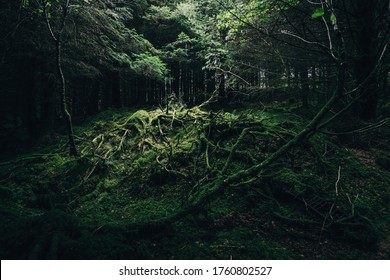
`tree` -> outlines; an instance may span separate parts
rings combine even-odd
[[[352,68],[357,85],[361,83],[370,75],[371,68],[373,69],[384,45],[388,44],[390,33],[390,5],[389,1],[374,1],[362,0],[354,1],[348,0],[344,4],[341,8],[348,23],[346,26],[350,32],[350,42],[352,58],[354,64]],[[362,98],[357,107],[357,113],[362,120],[369,121],[376,119],[378,112],[378,105],[379,99],[383,94],[380,89],[379,85],[383,79],[387,79],[385,74],[386,72],[379,71],[372,79],[370,83],[365,90]]]
[[[339,98],[339,104],[353,102],[355,109],[355,119],[373,120],[377,114],[378,97],[386,95],[380,92],[379,84],[383,84],[386,79],[386,67],[382,67],[384,59],[380,56],[387,56],[386,49],[389,36],[389,1],[378,1],[373,4],[369,1],[319,1],[315,2],[292,0],[270,0],[266,1],[252,0],[228,1],[210,0],[209,3],[217,3],[221,9],[218,13],[216,26],[220,36],[219,40],[234,61],[229,71],[238,74],[251,84],[250,88],[282,89],[294,85],[301,91],[303,107],[308,107],[310,99],[316,91],[329,92],[330,85],[336,86],[336,73],[341,59],[346,65],[346,70],[353,75],[346,76],[346,92],[352,90],[352,92]],[[244,82],[243,87],[249,89]],[[288,88],[285,92],[293,92]],[[352,89],[359,88],[358,92]],[[370,81],[368,86],[366,79]]]
[[[2,103],[6,109],[13,105],[14,110],[5,110],[2,117],[7,138],[20,138],[20,144],[32,145],[44,134],[56,128],[56,123],[62,119],[71,124],[62,108],[66,105],[66,111],[74,118],[81,118],[111,107],[129,106],[142,100],[143,91],[141,89],[146,76],[154,83],[165,70],[164,65],[158,61],[158,53],[151,43],[130,26],[135,13],[141,13],[146,5],[143,0],[135,1],[109,1],[97,0],[93,1],[73,0],[67,5],[66,1],[26,1],[22,0],[18,3],[8,1],[2,11],[5,21],[3,34],[8,35],[1,39],[2,62],[4,69],[8,68],[16,70],[5,72],[2,78],[10,92]],[[64,81],[66,103],[62,101],[62,81],[57,62],[57,47],[59,43],[60,49],[60,64]],[[148,63],[141,54],[147,54],[153,63],[149,65],[148,73],[143,72],[142,63]],[[65,21],[62,30],[63,8],[67,8]],[[14,131],[28,130],[24,134],[15,135]],[[58,85],[60,94],[52,94]],[[12,83],[12,81],[23,79],[22,83]],[[25,9],[18,10],[21,2]],[[22,114],[22,122],[17,121]],[[53,40],[59,35],[59,41]]]
[[[352,101],[355,117],[368,120],[380,114],[376,108],[389,98],[386,92],[388,67],[382,63],[375,73],[375,77],[371,74],[388,39],[389,27],[387,1],[381,1],[370,6],[367,1],[345,1],[253,0],[223,1],[218,0],[136,1],[88,0],[41,0],[14,2],[1,0],[6,8],[2,13],[5,25],[4,29],[13,31],[1,41],[2,63],[15,70],[4,73],[3,83],[8,89],[3,107],[16,103],[16,110],[7,110],[2,116],[6,129],[13,126],[26,127],[32,139],[38,137],[46,117],[55,128],[56,118],[65,118],[70,147],[74,143],[71,118],[82,118],[109,108],[144,104],[161,105],[168,102],[168,96],[173,92],[189,105],[202,103],[212,95],[219,96],[220,106],[233,101],[301,100],[302,106],[312,110],[316,97],[317,105],[326,103],[331,95],[330,89],[336,87],[338,63],[337,59],[344,50],[347,73],[345,91],[349,91],[363,83],[370,76],[370,86],[365,87],[360,101],[353,100],[362,94],[355,91],[338,99],[339,107]],[[52,95],[57,80],[60,87],[60,95]],[[19,79],[23,79],[23,85],[12,85]],[[21,2],[27,9],[18,10]],[[340,35],[335,30],[335,21]],[[74,154],[75,146],[69,150]]]
[[[47,29],[52,40],[55,45],[56,53],[56,66],[60,84],[61,107],[65,119],[68,137],[69,151],[71,156],[76,156],[78,155],[75,143],[71,114],[68,108],[68,104],[66,88],[66,83],[62,64],[62,39],[63,33],[70,8],[71,0],[56,1],[42,0],[36,0],[39,7],[38,12],[43,16]],[[53,15],[57,23],[57,28],[54,29],[52,22]],[[29,1],[24,1],[25,5],[28,5]]]

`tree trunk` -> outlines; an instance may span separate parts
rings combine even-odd
[[[179,62],[179,81],[178,96],[179,102],[182,102],[183,95],[182,78],[182,64],[183,63]]]
[[[74,156],[78,155],[74,139],[73,127],[72,123],[71,116],[68,110],[66,95],[66,86],[65,79],[62,68],[61,51],[62,51],[61,44],[61,37],[59,36],[58,35],[56,43],[57,69],[60,80],[61,94],[61,104],[63,113],[65,118],[68,136],[69,144],[69,149],[70,155]]]
[[[74,156],[78,155],[74,139],[73,127],[70,113],[69,113],[67,100],[66,95],[66,84],[64,74],[62,68],[62,40],[61,36],[64,29],[69,7],[71,0],[67,0],[62,6],[61,4],[62,12],[62,17],[61,21],[60,26],[56,35],[53,31],[50,21],[48,12],[46,8],[48,2],[42,1],[40,5],[43,9],[43,13],[47,29],[52,39],[55,43],[56,51],[56,62],[57,70],[60,81],[61,110],[65,118],[69,142],[69,147],[70,155]]]
[[[115,72],[111,73],[111,94],[112,106],[115,108],[120,108],[122,103],[121,100],[121,92],[120,79],[120,75],[118,72]]]
[[[301,66],[300,71],[300,78],[301,90],[302,104],[303,108],[307,109],[309,106],[308,97],[309,91],[308,76],[308,72],[306,67],[305,66]]]
[[[370,0],[360,0],[356,2],[357,21],[356,34],[356,40],[357,58],[355,61],[354,71],[357,84],[362,83],[370,74],[375,64],[376,49],[379,38],[375,38],[377,34],[375,19],[375,10],[378,5]],[[369,121],[375,119],[377,114],[378,96],[379,89],[377,79],[373,79],[371,83],[367,88],[361,101],[358,105],[357,112],[361,120]]]

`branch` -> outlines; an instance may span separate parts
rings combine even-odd
[[[244,128],[241,133],[236,142],[231,149],[231,150],[229,154],[228,158],[221,172],[221,175],[224,175],[228,169],[231,163],[233,157],[238,147],[241,143],[245,137],[248,132],[249,132],[249,128]]]
[[[339,193],[338,189],[338,185],[341,177],[341,166],[339,166],[338,173],[337,181],[335,183],[335,191],[337,197]]]
[[[233,76],[239,79],[248,85],[250,85],[250,83],[243,78],[236,74],[230,71],[226,70],[223,69],[217,66],[214,66],[213,68],[222,72],[225,73],[231,74]]]
[[[37,1],[37,2],[42,9],[43,10],[44,18],[46,25],[48,29],[50,35],[55,42],[59,41],[58,40],[58,39],[55,35],[52,28],[48,17],[47,7],[47,3],[48,2],[44,1],[43,6],[40,1]]]
[[[317,127],[317,130],[322,128],[330,123],[349,109],[354,104],[359,100],[366,94],[363,88],[370,84],[372,79],[377,72],[382,62],[386,52],[387,51],[388,43],[384,46],[381,55],[377,62],[375,67],[366,78],[363,82],[359,84],[356,88],[346,93],[346,95],[351,94],[360,90],[361,90],[361,93],[357,96],[341,110],[330,118],[322,123]]]
[[[65,5],[62,5],[62,19],[59,31],[59,36],[60,36],[65,26],[65,22],[67,18],[70,2],[72,0],[66,0],[66,1]]]
[[[185,217],[189,214],[197,211],[203,206],[205,202],[211,200],[218,194],[225,191],[227,186],[236,187],[242,186],[242,182],[254,182],[257,177],[269,166],[285,154],[289,150],[296,145],[303,139],[312,135],[311,133],[315,131],[318,125],[332,108],[344,89],[344,80],[346,69],[346,63],[341,63],[338,68],[338,85],[331,98],[311,121],[307,125],[301,132],[271,155],[260,163],[249,168],[227,176],[225,173],[229,165],[229,158],[221,173],[215,178],[199,187],[199,191],[195,194],[190,196],[188,200],[188,204],[181,209],[165,217],[140,224],[128,224],[127,229],[128,233],[141,233],[146,230],[150,230],[165,227]],[[234,146],[229,157],[231,157],[235,150],[242,140],[248,129],[244,129]]]
[[[302,49],[307,51],[307,48],[302,47],[294,44],[286,40],[281,39],[279,38],[275,35],[265,31],[255,26],[251,23],[243,19],[235,13],[228,9],[221,0],[216,0],[216,2],[230,14],[240,22],[256,31],[265,36],[275,40],[279,42],[281,42],[298,49]],[[323,51],[312,50],[312,51],[317,52],[323,53]],[[326,54],[329,54],[329,51],[327,51]]]
[[[311,44],[320,47],[322,49],[327,50],[325,51],[329,54],[331,54],[332,58],[336,59],[335,58],[330,51],[330,49],[324,45],[320,43],[316,42],[309,41],[299,36],[284,30],[283,31],[282,29],[281,34],[288,35],[292,37],[296,38],[308,44]]]
[[[331,109],[343,91],[345,78],[346,64],[342,62],[339,66],[339,75],[338,86],[330,100],[324,106],[320,111],[309,123],[306,127],[291,140],[262,162],[245,170],[242,170],[225,178],[225,176],[219,176],[215,181],[205,185],[203,189],[207,190],[199,196],[192,199],[195,205],[203,203],[204,200],[208,199],[224,189],[224,187],[228,186],[243,180],[248,177],[252,177],[256,176],[267,167],[277,160],[293,147],[297,145],[301,140],[312,135],[312,133],[316,131],[317,126]]]
[[[346,67],[344,62],[339,67],[339,84],[332,97],[328,102],[303,130],[291,140],[262,162],[248,169],[240,171],[227,177],[223,172],[216,178],[209,182],[203,185],[197,195],[191,196],[189,198],[189,205],[174,213],[165,217],[142,224],[128,224],[127,229],[130,233],[134,232],[138,233],[147,230],[159,228],[167,226],[185,217],[189,214],[195,212],[204,205],[205,202],[210,200],[217,194],[224,191],[227,186],[241,186],[240,182],[253,182],[258,175],[267,167],[276,161],[290,149],[299,143],[304,138],[311,135],[309,134],[314,131],[317,125],[331,109],[337,99],[341,94],[338,90],[343,89],[345,71]],[[245,179],[249,177],[252,179],[247,180]],[[243,131],[241,135],[245,132]]]
[[[364,127],[350,131],[344,132],[338,132],[320,131],[320,132],[327,135],[342,135],[359,133],[363,133],[372,129],[375,129],[385,125],[386,124],[390,121],[390,118],[386,118],[376,123],[368,125]]]
[[[331,36],[330,31],[330,29],[326,20],[324,16],[321,16],[322,20],[324,23],[326,29],[329,42],[329,48],[331,56],[336,60],[337,60],[337,59],[333,52],[333,45]],[[324,3],[321,1],[321,2],[322,9],[326,9],[324,7]],[[333,10],[332,11],[334,14]]]

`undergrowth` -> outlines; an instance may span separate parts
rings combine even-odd
[[[280,259],[388,258],[390,254],[383,249],[389,240],[390,175],[386,160],[386,149],[377,145],[374,154],[375,160],[369,164],[356,155],[356,150],[350,150],[336,138],[317,134],[290,150],[280,159],[258,174],[214,193],[209,188],[215,180],[245,170],[262,161],[295,136],[306,123],[303,119],[289,112],[268,112],[256,110],[208,111],[198,107],[188,109],[181,106],[172,106],[168,112],[159,108],[133,111],[122,110],[105,112],[79,125],[75,131],[80,158],[67,156],[64,145],[52,144],[41,150],[0,163],[0,191],[2,203],[0,209],[0,254],[2,258],[45,259]]]

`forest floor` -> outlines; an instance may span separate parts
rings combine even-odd
[[[210,191],[214,182],[248,169],[262,161],[291,139],[303,128],[307,120],[294,111],[285,111],[283,106],[274,106],[272,110],[247,109],[211,112],[198,107],[189,109],[176,105],[169,109],[151,108],[140,110],[113,110],[104,112],[76,126],[75,134],[80,158],[68,157],[66,138],[60,135],[52,135],[31,152],[0,162],[0,258],[5,259],[390,259],[390,124],[360,134],[316,134],[285,153],[283,157],[256,175],[224,187],[216,192]]]

